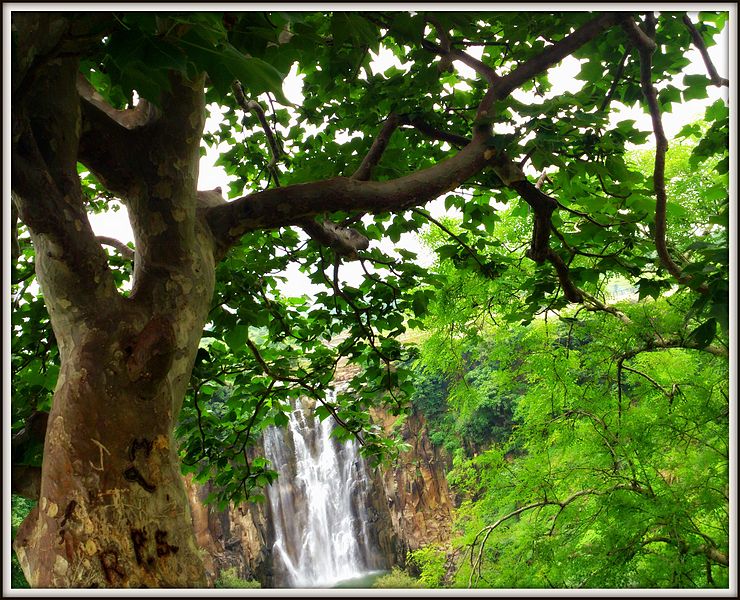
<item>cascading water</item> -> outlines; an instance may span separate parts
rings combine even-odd
[[[268,488],[267,493],[275,537],[272,553],[275,581],[278,586],[297,587],[330,587],[340,581],[360,576],[378,567],[378,553],[371,545],[368,524],[369,479],[364,459],[359,454],[355,440],[341,443],[330,436],[335,423],[330,417],[320,422],[300,401],[295,403],[286,429],[268,428],[264,435],[265,454],[278,474],[278,479]]]

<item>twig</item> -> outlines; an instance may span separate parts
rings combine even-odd
[[[631,52],[632,48],[631,44],[627,44],[620,60],[611,85],[599,108],[599,112],[604,112],[610,104],[611,100],[625,69],[626,60]]]
[[[485,266],[478,257],[475,251],[471,248],[457,235],[428,213],[422,209],[412,208],[412,212],[418,214],[434,224],[460,244],[463,248],[476,262],[485,274],[486,267]]]
[[[263,108],[256,100],[247,100],[240,82],[236,81],[232,86],[232,90],[237,101],[241,107],[246,112],[252,112],[256,115],[267,138],[271,152],[272,158],[267,167],[275,183],[276,187],[280,187],[279,177],[278,162],[281,152],[272,129],[267,121]]]
[[[383,153],[387,147],[393,133],[401,123],[401,120],[397,114],[391,113],[385,121],[381,130],[361,164],[357,170],[350,178],[363,181],[369,180],[373,169],[379,162]]]
[[[673,390],[668,391],[656,381],[644,373],[623,364],[621,366],[622,370],[626,370],[641,376],[649,382],[664,395],[668,398],[672,400],[675,394],[677,388],[674,386]]]
[[[625,314],[613,307],[604,304],[595,297],[580,289],[581,294],[592,306],[586,308],[591,311],[598,310],[611,314],[627,325],[632,324],[632,320]]]

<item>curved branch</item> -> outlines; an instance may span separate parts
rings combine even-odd
[[[578,303],[583,302],[583,297],[581,291],[575,286],[570,278],[568,267],[560,256],[553,249],[548,249],[547,256],[547,260],[554,266],[561,287],[566,298],[569,302]]]
[[[666,238],[667,228],[666,222],[667,198],[665,183],[665,163],[668,144],[662,122],[661,111],[657,96],[657,92],[652,82],[652,55],[656,48],[656,42],[640,28],[631,16],[622,16],[622,25],[633,44],[637,47],[640,59],[641,86],[651,117],[656,144],[655,162],[653,176],[653,183],[656,199],[654,239],[656,250],[661,262],[666,269],[679,283],[689,284],[692,277],[685,274],[681,268],[675,263],[668,250]],[[702,293],[708,293],[708,285],[701,284],[695,288]]]
[[[671,392],[667,390],[656,381],[652,378],[646,374],[640,371],[625,365],[621,363],[621,369],[631,372],[642,377],[654,386],[658,390],[669,399],[673,399],[676,390],[675,386]]]
[[[122,242],[114,238],[106,236],[96,236],[96,238],[101,244],[110,246],[118,250],[125,259],[133,260],[135,256],[135,251],[131,248]]]
[[[729,80],[721,77],[718,73],[710,57],[701,35],[691,20],[687,13],[683,15],[683,21],[690,33],[693,43],[700,53],[705,64],[708,73],[713,84],[718,87],[726,86],[729,87]]]
[[[222,248],[229,248],[247,231],[271,229],[289,225],[300,225],[301,221],[325,213],[339,211],[362,211],[374,214],[396,210],[402,210],[428,202],[446,192],[454,189],[486,165],[488,159],[484,156],[486,136],[479,136],[456,155],[429,168],[392,180],[382,182],[364,181],[343,177],[267,190],[251,194],[224,205],[207,209],[207,219]]]
[[[207,211],[208,221],[223,250],[231,246],[247,231],[299,224],[301,220],[326,212],[341,211],[363,211],[373,213],[401,210],[427,202],[455,188],[489,163],[495,152],[484,146],[489,137],[488,128],[477,128],[471,142],[456,155],[429,168],[394,180],[382,182],[361,182],[342,177],[273,190],[267,190],[240,198],[221,207],[213,207]],[[504,77],[498,79],[485,95],[478,110],[478,117],[485,117],[495,101],[504,98],[524,82],[557,63],[618,21],[618,13],[602,13]]]
[[[485,527],[476,535],[471,545],[471,574],[469,578],[468,587],[472,587],[475,570],[480,568],[482,562],[484,549],[490,534],[504,522],[529,510],[540,508],[546,506],[559,506],[561,511],[571,503],[580,497],[588,495],[603,495],[624,487],[620,484],[607,491],[602,491],[591,489],[580,490],[561,502],[546,499],[523,506],[505,515],[492,524]],[[473,561],[473,553],[479,537],[485,533],[485,535],[480,544],[477,558]]]
[[[610,12],[604,12],[577,29],[572,33],[521,65],[505,76],[501,77],[496,86],[496,99],[503,99],[524,83],[543,71],[557,64],[576,50],[597,36],[604,30],[617,23],[620,17],[620,13]]]
[[[368,153],[363,160],[360,166],[352,176],[353,179],[364,181],[369,180],[373,169],[379,162],[388,144],[393,133],[401,123],[402,119],[396,113],[391,113],[386,120],[377,137],[374,141]]]

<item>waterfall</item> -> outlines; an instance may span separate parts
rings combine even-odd
[[[335,423],[330,417],[321,422],[299,401],[294,403],[287,429],[269,428],[264,433],[265,454],[278,474],[278,478],[267,490],[275,540],[272,548],[273,568],[277,585],[292,587],[330,587],[340,581],[359,576],[377,567],[379,553],[372,548],[368,526],[369,477],[364,459],[359,455],[357,442],[353,440],[341,443],[330,436]]]

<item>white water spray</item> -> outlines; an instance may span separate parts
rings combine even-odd
[[[264,453],[280,476],[267,490],[275,533],[273,552],[273,568],[288,587],[330,587],[340,581],[356,577],[368,572],[373,556],[368,540],[367,524],[368,478],[364,459],[359,455],[356,440],[340,443],[330,436],[335,423],[330,417],[321,422],[299,402],[295,402],[287,429],[268,428],[264,435]]]

